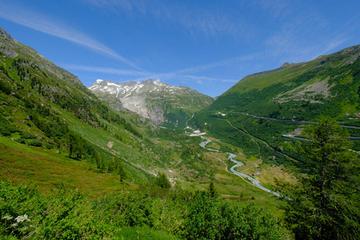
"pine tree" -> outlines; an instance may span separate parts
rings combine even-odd
[[[358,179],[354,163],[357,159],[357,154],[352,151],[347,132],[331,119],[323,118],[317,125],[309,127],[305,130],[305,135],[308,140],[304,142],[302,148],[305,158],[304,162],[305,176],[301,180],[301,186],[291,190],[287,199],[288,203],[286,210],[286,219],[294,232],[296,239],[360,239],[359,231],[360,227],[359,220],[359,201]]]
[[[79,160],[83,157],[84,147],[82,139],[80,137],[70,134],[68,138],[69,156],[69,157],[74,159]]]

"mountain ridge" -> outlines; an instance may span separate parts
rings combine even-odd
[[[162,82],[158,79],[150,79],[142,81],[133,81],[116,83],[99,79],[88,88],[96,94],[96,95],[110,104],[114,109],[121,110],[126,109],[136,113],[142,117],[149,119],[154,123],[158,125],[163,123],[178,126],[183,126],[186,120],[195,112],[207,106],[212,102],[212,98],[188,87],[173,86]]]
[[[197,126],[208,131],[218,137],[231,143],[243,148],[248,154],[260,156],[270,160],[279,158],[276,153],[280,151],[286,154],[294,154],[294,150],[289,148],[289,142],[302,135],[301,130],[306,122],[314,122],[324,114],[336,119],[345,126],[360,126],[360,45],[355,45],[328,55],[323,55],[306,62],[287,65],[271,70],[249,75],[245,77],[215,100],[211,105],[195,115],[192,123]],[[357,137],[360,133],[354,128],[348,128],[352,136]],[[359,149],[358,141],[354,142],[355,149]],[[242,131],[234,134],[234,127]],[[255,146],[254,141],[260,144],[261,148]]]
[[[47,60],[32,49],[10,38],[5,34],[0,34],[0,147],[15,142],[25,147],[29,146],[50,154],[56,159],[60,157],[72,161],[85,161],[100,173],[109,173],[114,174],[127,183],[138,184],[152,183],[159,173],[166,173],[172,184],[185,181],[191,182],[197,179],[209,179],[211,173],[217,166],[208,166],[209,159],[199,150],[198,140],[185,135],[183,129],[168,129],[155,126],[148,121],[129,111],[115,111],[105,102],[100,99],[90,90],[81,83],[77,77]],[[12,152],[17,148],[9,147],[9,153],[6,157],[0,156],[0,166],[14,160]],[[16,168],[5,169],[11,177],[16,178]],[[33,170],[27,167],[23,169],[25,174]],[[46,174],[53,175],[52,169],[46,169]],[[30,157],[25,162],[32,163]],[[14,54],[8,54],[11,50]],[[195,161],[199,159],[204,161]]]

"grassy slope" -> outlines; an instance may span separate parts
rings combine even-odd
[[[275,70],[252,75],[245,78],[221,96],[209,107],[196,115],[194,123],[210,132],[221,139],[241,147],[249,155],[257,155],[268,161],[284,162],[286,158],[277,152],[293,154],[288,141],[281,136],[290,132],[297,128],[302,127],[302,124],[289,121],[285,122],[268,119],[260,119],[252,116],[268,117],[276,119],[315,120],[321,115],[328,115],[336,118],[340,121],[353,125],[359,125],[360,121],[357,115],[360,111],[359,103],[360,73],[360,46],[355,46],[334,54],[320,57],[310,62],[288,65]],[[301,100],[291,100],[284,102],[275,101],[282,94],[293,91],[301,86],[308,86],[326,79],[330,87],[329,91],[330,97],[326,98],[322,95],[307,96]],[[352,130],[352,135],[357,136],[359,131]],[[224,117],[219,115],[219,111],[228,114]]]
[[[164,116],[167,121],[162,124],[165,126],[171,128],[177,127],[182,128],[186,127],[186,122],[191,118],[192,114],[201,110],[210,105],[214,100],[210,97],[202,94],[194,90],[189,88],[184,88],[186,89],[179,90],[179,92],[175,94],[171,93],[161,93],[161,97],[158,93],[149,93],[147,97],[148,104],[150,108],[155,109],[160,108],[164,110]]]
[[[176,137],[165,141],[159,134],[157,129],[153,129],[150,124],[141,120],[135,115],[128,112],[116,112],[110,109],[106,103],[100,101],[73,76],[69,73],[53,65],[38,55],[35,51],[14,41],[6,35],[1,37],[0,45],[4,45],[6,50],[0,56],[0,123],[0,134],[13,138],[17,141],[29,145],[40,145],[45,148],[56,149],[65,154],[70,151],[70,136],[75,135],[76,140],[83,149],[80,157],[94,163],[101,169],[116,172],[118,167],[118,161],[124,166],[128,178],[138,183],[145,183],[155,174],[160,171],[165,171],[176,162],[182,162],[181,174],[177,174],[177,179],[182,177],[189,178],[205,177],[208,173],[204,164],[199,164],[189,161],[196,156],[186,156],[188,142],[172,143]],[[9,51],[15,53],[10,56],[6,55]],[[187,176],[190,171],[192,176]]]
[[[17,143],[7,138],[0,137],[0,179],[9,181],[18,184],[32,184],[39,187],[40,192],[47,193],[58,186],[63,185],[68,188],[76,188],[81,192],[92,197],[100,197],[107,193],[111,193],[124,190],[134,190],[139,189],[137,185],[130,182],[120,183],[118,176],[114,174],[101,172],[94,167],[93,165],[83,161],[75,161],[65,156],[50,150],[46,151],[38,147],[32,147]],[[243,180],[227,172],[226,155],[217,153],[208,152],[206,155],[206,162],[211,165],[216,172],[213,178],[217,190],[223,198],[237,201],[241,204],[245,205],[252,202],[260,206],[266,206],[272,212],[277,215],[281,214],[278,209],[280,202],[274,197],[255,188]],[[207,190],[209,183],[205,178],[203,181],[191,182],[193,181],[180,181],[178,184],[183,188],[190,191],[199,190]]]
[[[165,125],[180,127],[186,127],[187,120],[191,118],[192,114],[201,110],[210,105],[214,100],[210,97],[202,94],[194,90],[186,88],[186,90],[183,90],[183,94],[174,95],[170,94],[164,95],[162,102],[156,104],[164,104],[165,112],[165,117],[168,121]],[[157,97],[153,97],[154,99]]]
[[[31,147],[20,144],[0,136],[0,178],[18,184],[20,183],[33,184],[39,187],[42,192],[48,192],[56,186],[61,185],[72,188],[76,188],[83,193],[92,196],[101,196],[106,193],[118,191],[122,188],[118,176],[108,173],[101,173],[94,168],[91,164],[81,161],[75,161],[52,151],[45,151],[37,147]],[[129,188],[134,188],[136,185],[130,185]]]
[[[213,169],[212,181],[214,182],[216,189],[223,198],[236,202],[241,205],[252,203],[259,206],[266,206],[269,210],[269,211],[278,216],[282,216],[282,211],[278,210],[282,203],[282,202],[272,195],[264,192],[253,186],[239,177],[229,173],[228,168],[232,166],[233,164],[227,160],[227,152],[232,152],[237,154],[237,159],[245,163],[246,163],[255,159],[250,159],[242,153],[242,150],[234,146],[221,141],[215,138],[211,138],[213,142],[208,147],[220,150],[220,152],[204,151],[204,160],[208,166]],[[192,190],[196,189],[201,190],[206,190],[209,185],[209,180],[200,181],[200,180],[195,183],[189,182],[181,182],[181,184],[185,189]],[[269,177],[262,182],[269,187],[274,187],[274,176],[273,177]],[[266,170],[266,175],[272,174],[274,172]],[[293,176],[288,171],[284,174],[290,174],[290,179]],[[288,182],[288,179],[281,179]],[[238,170],[242,171],[245,169],[240,169]]]
[[[309,64],[303,63],[295,64],[270,71],[268,71],[251,75],[245,78],[240,82],[226,92],[224,95],[229,95],[232,93],[243,93],[248,92],[254,90],[261,90],[275,84],[284,83],[288,82],[304,73],[309,70],[317,64],[317,60]]]
[[[0,135],[8,136],[28,145],[36,145],[45,148],[56,149],[62,153],[72,155],[72,158],[85,159],[96,164],[99,169],[116,172],[121,162],[127,173],[128,178],[138,183],[145,183],[156,173],[166,168],[171,161],[179,161],[182,154],[182,145],[176,149],[170,148],[162,141],[154,140],[154,131],[148,123],[142,121],[133,114],[126,112],[117,113],[112,110],[104,103],[100,101],[71,74],[57,67],[44,59],[33,50],[15,41],[1,31],[0,38],[0,108],[1,112],[0,119]],[[69,152],[76,147],[74,155]],[[187,167],[191,167],[191,162],[187,162]],[[173,160],[168,156],[173,155]]]

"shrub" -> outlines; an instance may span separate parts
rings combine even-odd
[[[112,239],[117,238],[168,239],[174,236],[189,239],[245,239],[272,240],[284,238],[283,231],[276,219],[272,217],[263,210],[253,206],[241,207],[236,203],[228,203],[215,196],[212,191],[191,193],[174,189],[169,191],[165,191],[160,196],[150,192],[152,188],[139,191],[123,192],[107,196],[98,200],[91,200],[83,196],[76,191],[66,190],[61,186],[57,191],[47,196],[40,195],[35,189],[27,187],[15,187],[7,183],[0,182],[0,238],[11,239],[9,237],[39,239]]]
[[[40,140],[36,139],[31,139],[27,141],[26,141],[28,145],[37,147],[41,147],[42,146],[42,142]]]
[[[161,187],[162,188],[170,188],[171,186],[171,185],[167,177],[164,173],[159,173],[157,177],[155,182],[157,186]]]

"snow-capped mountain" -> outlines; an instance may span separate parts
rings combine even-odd
[[[212,98],[202,94],[192,89],[185,87],[172,86],[164,83],[159,80],[154,80],[152,79],[139,82],[134,81],[118,83],[98,79],[89,89],[101,98],[106,101],[114,108],[119,110],[123,109],[127,109],[149,119],[156,124],[166,123],[170,123],[178,125],[182,125],[193,113],[211,104]]]

